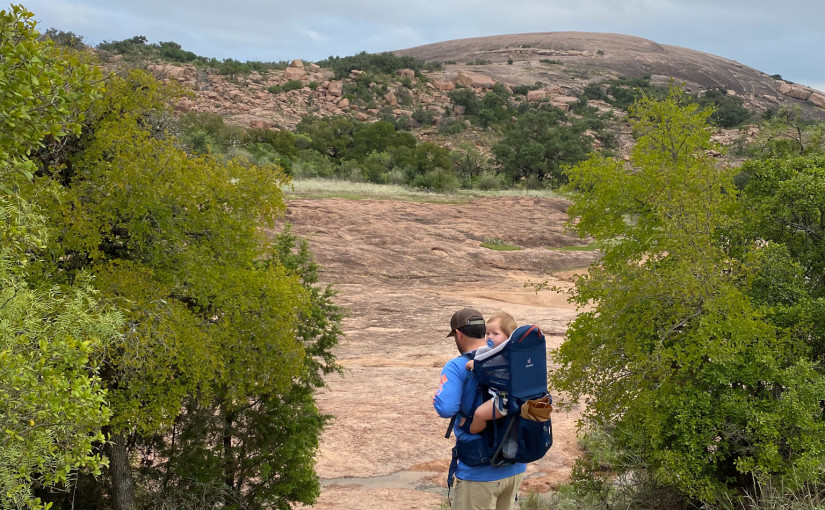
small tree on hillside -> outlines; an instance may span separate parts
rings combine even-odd
[[[565,165],[574,164],[584,159],[593,148],[589,138],[582,136],[581,127],[564,124],[564,113],[554,108],[553,110],[530,112],[520,116],[515,124],[506,129],[504,138],[493,146],[493,152],[501,164],[503,172],[513,181],[534,178],[556,187],[566,182],[567,177],[562,170]]]

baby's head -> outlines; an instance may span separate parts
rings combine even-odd
[[[509,338],[513,331],[517,328],[517,324],[515,320],[510,314],[504,312],[500,312],[493,315],[487,320],[486,327],[486,338],[496,346],[502,343]]]

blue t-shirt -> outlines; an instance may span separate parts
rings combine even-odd
[[[466,369],[467,358],[462,355],[449,361],[441,371],[440,384],[433,398],[434,408],[441,417],[450,418],[460,411],[466,416],[470,415],[473,409],[475,396],[476,380],[472,371]],[[527,464],[519,463],[500,466],[482,466],[474,467],[468,466],[459,461],[456,475],[459,479],[471,481],[491,481],[503,479],[525,471]],[[454,431],[457,440],[465,441],[480,437],[463,430],[459,426],[461,415],[456,420]]]

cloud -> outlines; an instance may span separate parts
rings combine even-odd
[[[329,38],[313,30],[304,30],[304,33],[314,42],[324,42],[329,41]]]

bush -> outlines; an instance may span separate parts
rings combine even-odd
[[[482,104],[474,90],[466,87],[460,87],[448,92],[448,98],[457,105],[465,107],[465,115],[476,115],[481,108]]]
[[[532,85],[521,85],[513,86],[512,89],[514,95],[519,95],[526,96],[527,92],[540,89],[543,85],[541,83],[537,83]]]
[[[412,186],[438,192],[447,192],[456,190],[459,185],[459,180],[451,171],[441,168],[437,168],[422,175],[417,175],[412,182]]]
[[[274,94],[278,94],[284,92],[288,92],[293,90],[297,90],[302,89],[304,85],[302,81],[298,80],[291,80],[282,85],[274,85],[267,88],[267,91]],[[316,88],[318,83],[315,83]]]
[[[316,177],[329,178],[335,175],[337,167],[329,158],[314,150],[306,150],[301,152],[299,158],[292,164],[292,175],[296,178],[311,178]]]
[[[368,73],[375,73],[389,75],[395,74],[398,70],[407,68],[412,69],[418,74],[423,69],[437,69],[439,64],[431,63],[409,56],[397,56],[391,53],[369,54],[363,51],[355,55],[346,57],[333,57],[317,62],[319,66],[332,68],[336,78],[343,78],[348,76],[352,70],[361,70]]]
[[[465,131],[466,127],[463,120],[455,117],[450,117],[442,120],[438,127],[438,133],[445,135],[453,135],[461,133]]]
[[[601,84],[597,83],[589,83],[585,88],[582,96],[587,99],[602,100],[607,100],[607,95],[604,89]]]
[[[419,107],[414,111],[412,115],[412,119],[419,123],[420,125],[425,126],[429,126],[433,124],[435,120],[435,113],[429,110]]]
[[[508,182],[505,175],[496,173],[492,171],[483,171],[478,176],[476,184],[476,187],[481,190],[498,190],[508,188]]]
[[[751,118],[751,114],[749,110],[744,107],[744,101],[741,97],[733,95],[727,95],[726,91],[721,89],[710,89],[697,98],[697,102],[700,106],[705,107],[710,106],[714,108],[714,112],[710,117],[711,121],[718,126],[726,128],[731,128],[739,126]]]

